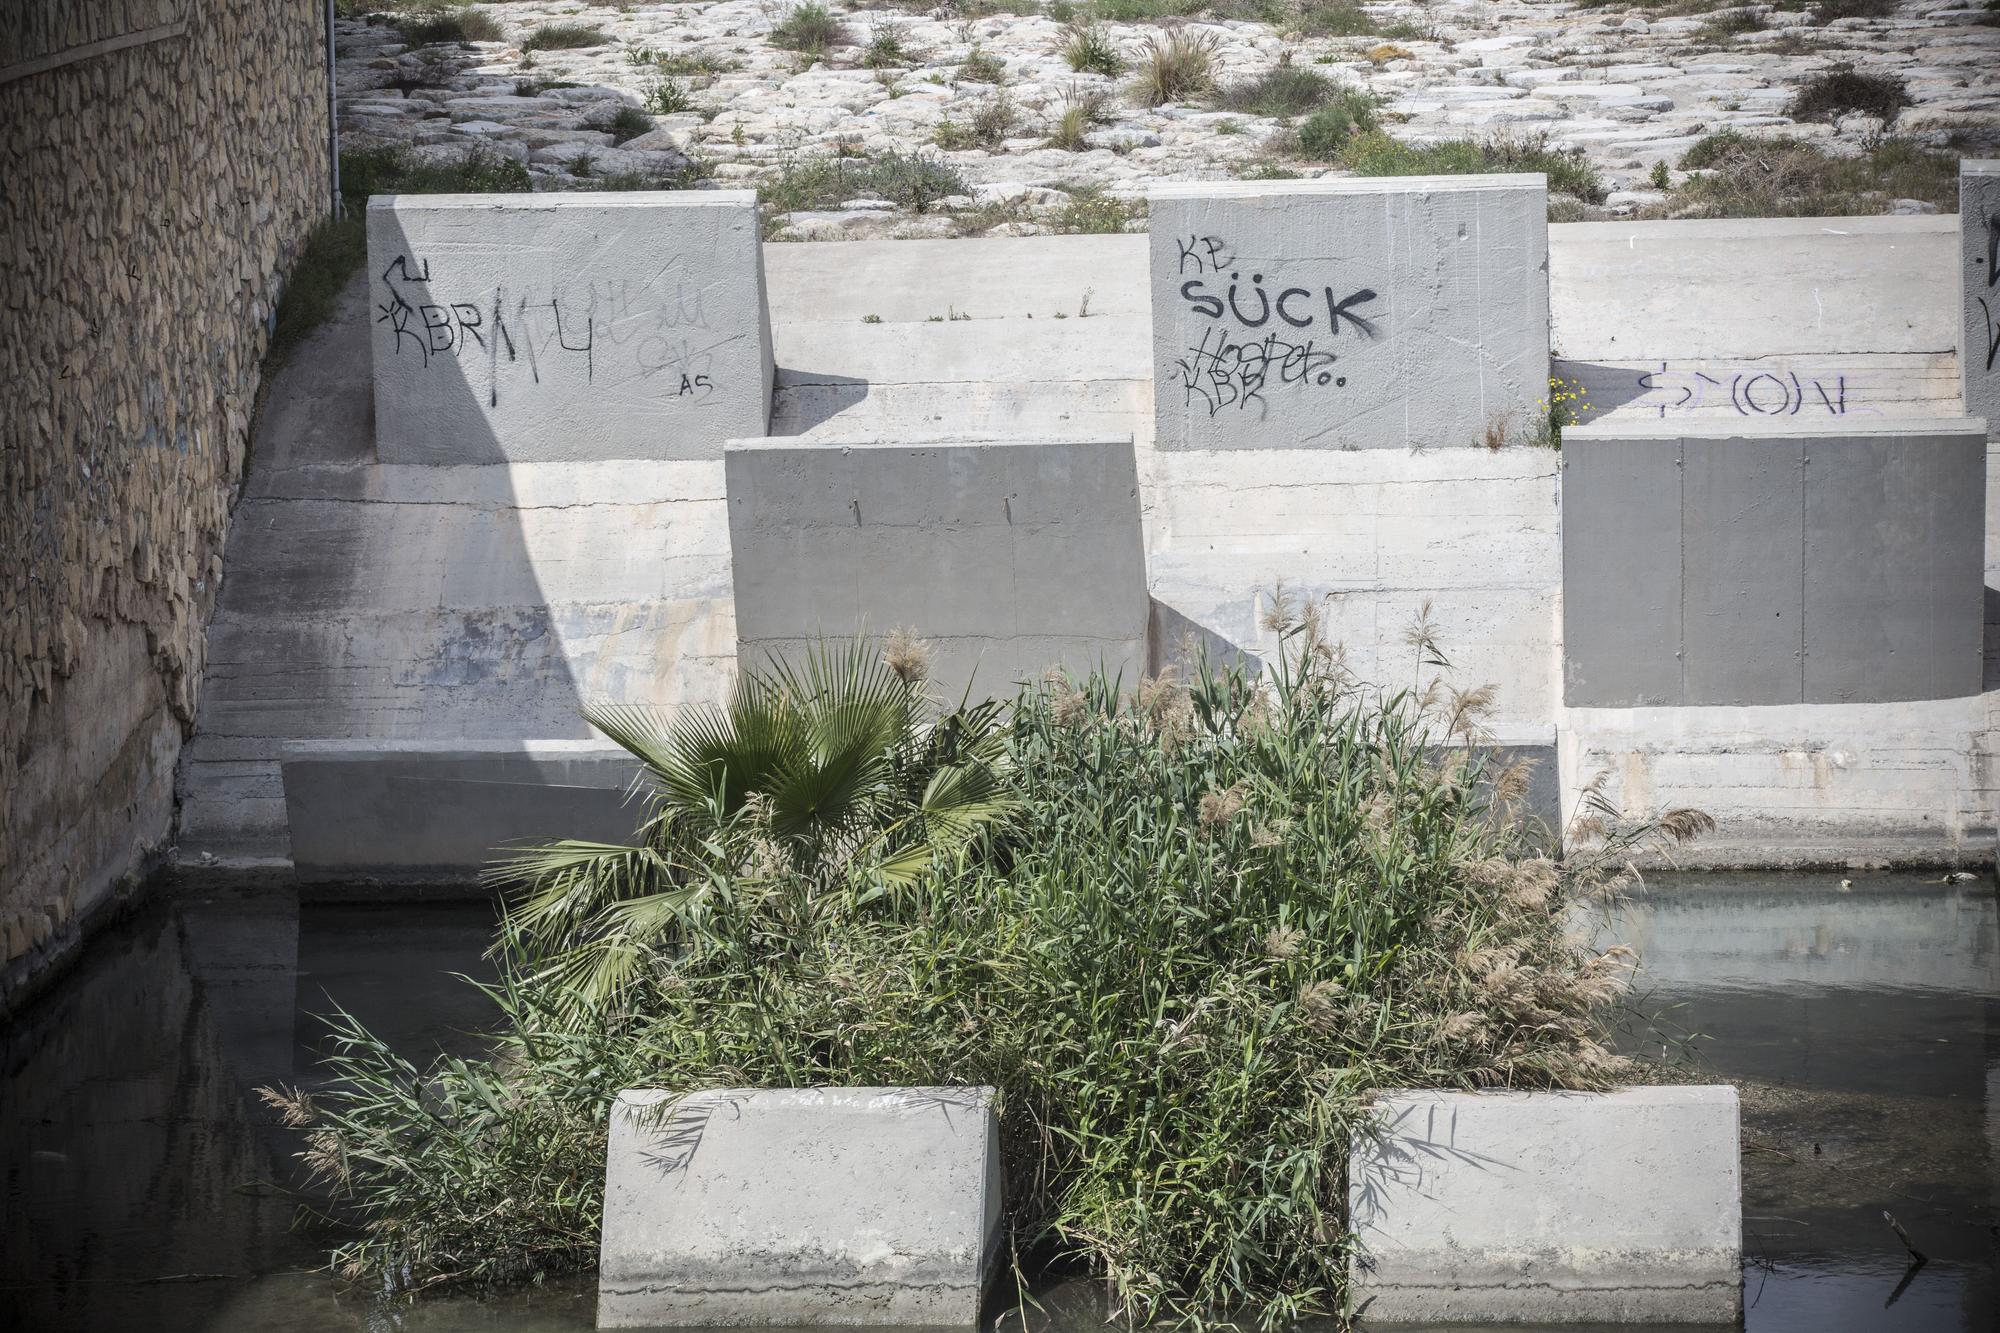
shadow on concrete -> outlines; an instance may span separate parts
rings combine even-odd
[[[1984,590],[1983,656],[1982,661],[1982,692],[2000,691],[2000,590],[1987,585]]]
[[[778,367],[774,373],[774,396],[769,434],[773,436],[791,436],[803,434],[864,402],[869,396],[871,385],[866,379],[824,372],[800,370]]]
[[[1261,676],[1264,664],[1256,654],[1197,622],[1164,602],[1150,596],[1148,672],[1154,676],[1171,667],[1184,678],[1197,672],[1204,662],[1212,669],[1241,666],[1253,680]]]
[[[593,606],[550,602],[524,529],[518,467],[497,463],[502,447],[493,436],[454,438],[442,454],[464,466],[381,466],[375,448],[370,339],[393,337],[384,309],[397,297],[380,279],[385,257],[377,254],[342,293],[332,317],[270,382],[255,430],[246,487],[233,516],[193,742],[181,778],[180,846],[231,861],[288,856],[291,831],[280,769],[287,748],[302,742],[345,742],[348,760],[377,743],[391,762],[408,765],[412,749],[528,748],[528,742],[590,739],[574,657],[603,635]],[[449,349],[431,354],[439,393],[479,394],[475,371]],[[560,817],[545,827],[524,818],[513,837],[561,836]],[[363,829],[349,834],[362,861],[378,858]],[[418,792],[411,823],[426,823],[430,805]],[[435,819],[463,817],[440,802]],[[337,791],[326,813],[339,818]]]

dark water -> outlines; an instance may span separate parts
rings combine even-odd
[[[287,1176],[295,1137],[251,1093],[260,1083],[311,1083],[317,1015],[338,1003],[413,1056],[442,1044],[469,1049],[484,1001],[452,973],[479,972],[492,918],[486,906],[299,906],[285,891],[179,892],[97,939],[79,967],[0,1033],[0,1330],[529,1330],[590,1328],[595,1286],[589,1279],[505,1299],[384,1306],[315,1272],[325,1245],[292,1229],[295,1208],[267,1183]],[[2000,1318],[2000,927],[1990,886],[1926,884],[1921,876],[1863,877],[1844,892],[1837,877],[1686,876],[1659,878],[1606,929],[1642,948],[1647,1004],[1663,1011],[1689,1079],[1729,1078],[1744,1088],[1746,1326],[1758,1331],[1993,1330]],[[1051,1323],[1078,1331],[1099,1325],[1087,1292],[1054,1293]],[[1914,1275],[1885,1209],[1929,1258]]]

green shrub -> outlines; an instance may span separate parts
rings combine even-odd
[[[483,145],[475,145],[458,158],[443,162],[419,160],[399,144],[371,148],[343,150],[340,155],[340,182],[345,205],[350,214],[365,208],[368,197],[378,194],[496,193],[529,192],[532,178],[522,163]]]
[[[1297,127],[1296,136],[1302,155],[1317,161],[1333,161],[1355,135],[1376,131],[1378,99],[1358,89],[1342,88],[1329,103],[1316,110]]]
[[[1606,1007],[1625,984],[1627,950],[1587,951],[1572,939],[1572,907],[1614,887],[1608,875],[1641,837],[1694,835],[1705,817],[1676,810],[1649,827],[1614,826],[1601,798],[1563,867],[1533,855],[1513,811],[1527,787],[1521,767],[1488,772],[1439,744],[1473,726],[1477,695],[1384,693],[1354,685],[1316,622],[1278,598],[1272,614],[1282,649],[1261,683],[1239,669],[1138,683],[1052,681],[1026,689],[1003,721],[981,705],[931,721],[873,676],[851,687],[820,676],[771,707],[669,723],[620,709],[610,732],[646,765],[649,815],[641,848],[553,847],[517,863],[530,879],[502,934],[492,1054],[419,1066],[396,1055],[351,1018],[337,1017],[324,1091],[268,1094],[308,1134],[306,1159],[363,1229],[335,1255],[338,1269],[382,1289],[468,1279],[536,1278],[595,1261],[607,1106],[621,1087],[994,1085],[998,1090],[1012,1252],[1059,1255],[1105,1285],[1115,1318],[1132,1324],[1229,1318],[1269,1329],[1342,1307],[1349,1256],[1344,1164],[1372,1088],[1604,1088],[1625,1067],[1604,1048]],[[922,685],[919,665],[893,669],[913,697]],[[1420,624],[1411,665],[1437,654]]]
[[[975,46],[959,65],[957,78],[961,81],[999,85],[1005,81],[1005,66],[1002,60]]]
[[[1058,211],[1052,221],[1052,231],[1064,234],[1119,234],[1127,231],[1131,222],[1145,215],[1145,207],[1142,201],[1126,199],[1097,192],[1078,190]]]
[[[1703,23],[1694,35],[1697,41],[1712,44],[1727,44],[1736,37],[1751,32],[1764,30],[1768,25],[1759,12],[1745,9],[1727,13]]]
[[[1144,105],[1153,106],[1186,101],[1211,89],[1214,85],[1213,62],[1220,40],[1214,33],[1175,28],[1162,35],[1151,35],[1146,40],[1146,55],[1141,64],[1135,94]]]
[[[691,90],[683,83],[671,77],[663,77],[649,87],[645,95],[647,111],[661,116],[691,113],[699,110],[698,104]]]
[[[604,45],[611,40],[607,33],[593,25],[574,22],[545,24],[522,41],[520,48],[524,53],[541,50],[576,49]]]
[[[1347,0],[1308,0],[1300,9],[1298,25],[1302,31],[1314,36],[1351,37],[1379,35],[1380,30],[1377,24],[1359,5]]]
[[[1216,100],[1221,109],[1266,117],[1287,118],[1304,114],[1326,103],[1336,93],[1332,80],[1314,70],[1293,64],[1285,57],[1272,69],[1256,77],[1227,86]]]
[[[1863,73],[1844,63],[1810,79],[1800,86],[1787,108],[1787,114],[1799,120],[1833,121],[1844,115],[1856,112],[1874,116],[1884,121],[1893,121],[1901,109],[1912,104],[1905,82],[1898,76]]]
[[[904,39],[901,25],[894,23],[881,23],[876,26],[863,56],[863,63],[867,68],[880,69],[898,67],[908,64],[911,59],[911,53]]]
[[[1065,151],[1080,152],[1087,148],[1086,137],[1089,131],[1108,120],[1108,99],[1100,89],[1085,90],[1073,85],[1065,94],[1063,110],[1050,131],[1047,146]]]
[[[1845,18],[1886,18],[1895,16],[1898,8],[1898,0],[1814,0],[1810,7],[1811,16],[1816,22],[1824,24]]]
[[[442,43],[504,40],[504,31],[498,21],[485,12],[467,5],[454,7],[438,6],[412,10],[397,16],[393,23],[408,45],[419,46]]]
[[[794,158],[782,164],[777,179],[759,184],[760,197],[768,213],[829,209],[852,197],[884,198],[921,214],[929,212],[941,198],[970,194],[971,187],[958,170],[936,154],[904,153],[890,151],[872,159],[833,157]]]
[[[1551,148],[1543,135],[1521,140],[1498,139],[1486,140],[1461,139],[1422,144],[1404,143],[1377,129],[1356,134],[1340,152],[1339,164],[1363,176],[1385,176],[1540,172],[1547,175],[1551,194],[1565,194],[1589,203],[1602,203],[1609,191],[1581,151]]]
[[[1957,207],[1957,157],[1951,153],[1929,150],[1905,138],[1888,137],[1855,156],[1835,155],[1816,144],[1783,136],[1756,139],[1733,130],[1707,136],[1689,148],[1679,163],[1684,172],[1697,172],[1677,185],[1664,214],[1689,217],[1842,216],[1881,213],[1899,197],[1925,201],[1948,213]]]
[[[619,109],[608,127],[615,143],[621,143],[649,132],[655,127],[652,118],[644,111],[636,107],[626,106]]]
[[[832,46],[848,44],[849,37],[845,26],[819,0],[804,0],[790,9],[769,35],[770,44],[811,56],[819,56]]]
[[[1060,51],[1069,67],[1074,71],[1115,77],[1123,71],[1124,63],[1115,43],[1102,25],[1094,22],[1072,22],[1065,27],[1061,40]]]

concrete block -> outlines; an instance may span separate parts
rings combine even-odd
[[[1564,673],[1566,702],[1573,707],[1718,706],[1885,702],[1977,695],[1983,642],[1986,458],[1983,423],[1962,419],[1875,419],[1826,427],[1750,421],[1603,422],[1566,431],[1564,457]]]
[[[724,439],[763,434],[768,426],[773,373],[755,194],[751,190],[375,197],[367,209],[377,456],[385,463],[449,464],[718,457]]]
[[[1540,175],[1160,184],[1149,195],[1157,443],[1160,449],[1352,449],[1466,446],[1530,436],[1548,387],[1549,313],[1546,179]]]
[[[1632,1088],[1604,1094],[1416,1091],[1386,1094],[1377,1103],[1377,1134],[1358,1136],[1352,1148],[1348,1205],[1362,1250],[1352,1268],[1358,1312],[1365,1321],[1734,1322],[1741,1313],[1741,1185],[1738,1096],[1733,1086]]]
[[[1984,419],[1996,438],[2000,438],[2000,159],[1977,160],[1965,159],[1960,162],[1959,222],[1961,255],[1960,284],[1963,329],[1959,352],[1965,414]]]
[[[1129,439],[1035,439],[1031,440],[846,441],[740,441],[727,446],[725,471],[739,654],[744,667],[798,652],[818,637],[881,636],[905,624],[935,642],[935,683],[954,699],[970,681],[980,694],[1004,695],[1058,663],[1080,674],[1100,663],[1134,681],[1146,666],[1149,611],[1135,459]]]
[[[624,749],[598,741],[566,742],[431,743],[376,741],[293,742],[285,747],[281,767],[293,862],[304,879],[466,880],[476,877],[508,844],[551,838],[629,842],[643,811],[627,794],[640,766]]]
[[[1001,1235],[1002,1184],[993,1089],[958,1087],[703,1091],[679,1098],[658,1089],[622,1092],[611,1113],[599,1283],[598,1327],[881,1325],[974,1327]]]

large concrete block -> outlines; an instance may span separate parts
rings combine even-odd
[[[954,700],[969,681],[980,695],[1004,695],[1058,663],[1081,675],[1100,663],[1132,682],[1146,668],[1149,612],[1135,458],[1129,439],[946,440],[908,443],[876,440],[731,442],[724,460],[740,661],[747,667],[798,652],[819,637],[880,636],[906,624],[936,644],[935,682]]]
[[[622,1092],[611,1113],[600,1262],[598,1327],[872,1325],[975,1326],[1000,1236],[1002,1185],[993,1089],[961,1087],[703,1091],[679,1098],[658,1089]]]
[[[281,767],[294,866],[305,879],[467,880],[475,877],[508,846],[528,840],[575,838],[604,842],[630,842],[643,810],[627,796],[640,767],[628,752],[602,742],[421,743],[373,740],[296,742],[286,745]]]
[[[1638,1087],[1605,1094],[1411,1091],[1383,1095],[1377,1107],[1378,1134],[1358,1136],[1352,1148],[1349,1190],[1350,1219],[1362,1248],[1352,1271],[1359,1314],[1366,1321],[1733,1322],[1741,1313],[1741,1187],[1738,1098],[1734,1087]]]
[[[1965,413],[1984,419],[1995,436],[2000,439],[2000,160],[1967,160],[1960,163],[1960,205],[1962,333],[1959,354]]]
[[[379,196],[369,201],[368,228],[377,454],[382,462],[432,464],[718,457],[725,439],[763,434],[768,425],[773,373],[755,194],[749,190],[512,195]]]
[[[1830,429],[1779,422],[1606,422],[1566,431],[1564,457],[1564,670],[1566,702],[1577,707],[1893,702],[1975,695],[1980,691],[1983,636],[1986,460],[1983,424],[1965,419],[1880,419]]]
[[[1149,192],[1157,443],[1161,449],[1386,448],[1465,446],[1530,436],[1547,393],[1549,317],[1546,181],[1541,175],[1163,184]]]

